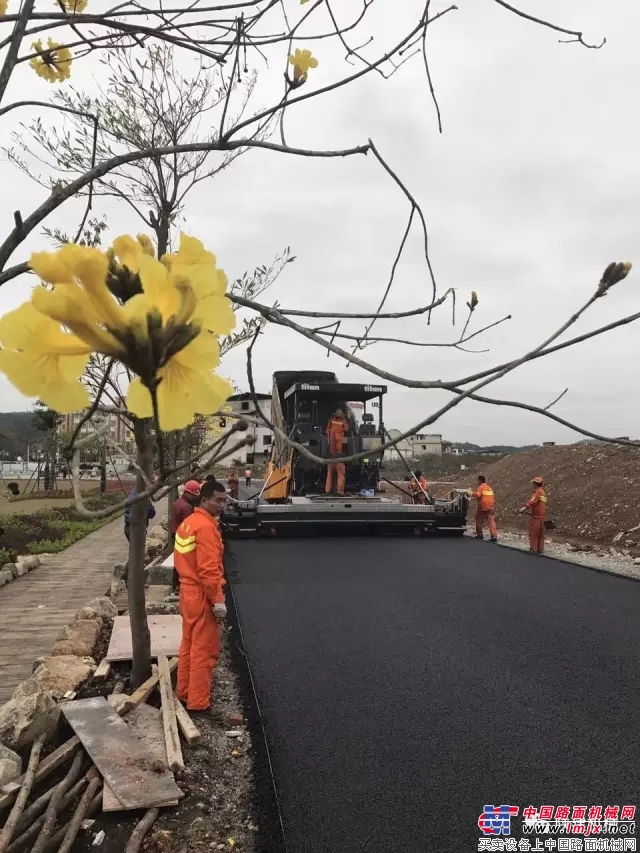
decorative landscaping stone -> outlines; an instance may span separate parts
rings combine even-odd
[[[10,583],[13,579],[12,573],[8,571],[2,570],[0,573],[0,587],[4,586],[5,584]]]
[[[20,757],[14,752],[0,743],[0,787],[12,781],[20,776],[22,772],[22,763]]]
[[[0,707],[0,742],[11,749],[18,750],[31,743],[42,734],[52,732],[59,721],[60,710],[52,696],[35,680],[30,679],[19,684],[9,701]]]
[[[40,684],[44,690],[50,693],[58,700],[70,691],[74,691],[93,674],[96,668],[96,661],[90,657],[81,657],[60,655],[42,658],[40,664],[35,670],[32,678]]]
[[[161,524],[155,524],[148,532],[146,540],[146,551],[149,557],[152,558],[159,556],[164,553],[168,545],[169,539],[169,534],[166,528]]]
[[[109,598],[105,596],[99,596],[90,601],[87,607],[95,611],[100,618],[105,619],[114,619],[118,614],[117,608]]]
[[[13,580],[18,576],[18,571],[16,563],[6,563],[2,568],[1,572],[9,572]]]
[[[64,627],[51,651],[51,656],[71,655],[79,657],[91,657],[100,634],[101,626],[96,620],[83,620]]]
[[[74,621],[92,620],[97,621],[101,626],[103,621],[96,610],[91,607],[86,606],[79,609],[75,614]]]
[[[24,566],[25,570],[28,571],[38,568],[41,564],[41,558],[37,555],[24,555],[18,557],[17,562],[17,566]]]

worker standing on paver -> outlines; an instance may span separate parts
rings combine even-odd
[[[180,614],[182,618],[182,640],[180,644],[177,684],[177,694],[191,712],[211,712],[211,691],[213,674],[220,652],[220,632],[219,623],[227,614],[223,591],[224,583],[223,556],[224,548],[218,525],[218,519],[226,504],[226,492],[221,483],[208,481],[202,485],[200,491],[200,505],[178,528],[175,539],[174,564],[180,578]]]
[[[416,470],[409,483],[409,487],[414,505],[415,504],[426,504],[427,501],[428,485],[427,481],[420,470]]]
[[[484,539],[484,528],[485,524],[488,526],[491,542],[497,542],[497,529],[495,521],[495,496],[492,486],[487,483],[484,475],[478,475],[478,486],[473,495],[476,499],[477,503],[475,525],[476,523],[476,538]]]
[[[544,522],[546,518],[547,504],[547,498],[546,493],[543,487],[543,478],[537,475],[532,482],[534,490],[530,500],[520,510],[521,514],[530,511],[529,534],[530,552],[542,554],[544,551]]]
[[[342,410],[338,408],[328,422],[326,432],[328,452],[331,457],[336,457],[343,454],[345,438],[348,433],[348,422]],[[345,491],[346,468],[343,462],[333,462],[327,465],[327,474],[325,486],[325,494],[331,494],[333,490],[334,479],[338,495],[344,495]]]

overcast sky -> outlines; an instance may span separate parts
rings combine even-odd
[[[522,0],[521,8],[583,32],[588,41],[608,40],[600,51],[558,42],[558,34],[513,16],[491,0],[458,0],[459,8],[431,26],[428,41],[430,66],[443,117],[444,133],[440,136],[420,57],[415,57],[387,82],[374,73],[342,90],[291,108],[287,114],[287,142],[303,148],[345,148],[372,139],[422,205],[428,225],[430,253],[440,293],[456,287],[461,305],[475,288],[481,300],[470,331],[511,313],[514,319],[470,342],[481,354],[387,344],[368,348],[362,355],[384,370],[413,379],[458,378],[524,353],[556,330],[593,292],[603,268],[612,260],[632,260],[638,268],[573,329],[579,333],[640,309],[640,119],[638,103],[640,6],[635,0]],[[213,250],[231,278],[270,259],[288,245],[297,257],[264,299],[287,307],[355,311],[375,310],[409,214],[407,201],[371,156],[321,161],[253,150],[220,177],[194,191],[186,210],[186,228]],[[637,392],[638,323],[524,367],[486,389],[486,394],[546,407],[566,386],[570,390],[553,411],[596,432],[640,438]],[[517,444],[576,440],[581,437],[535,414],[465,402],[428,429],[454,440]],[[260,390],[268,391],[273,370],[299,368],[334,370],[343,380],[368,381],[375,377],[285,330],[270,326],[255,348],[255,374]],[[352,40],[357,45],[373,35],[370,58],[402,34],[423,4],[418,0],[374,0],[367,22]],[[399,268],[387,309],[404,310],[428,303],[431,293],[419,229],[415,229]],[[387,427],[406,429],[445,403],[449,395],[390,387],[385,418]],[[376,333],[428,342],[451,342],[462,328],[452,329],[450,308],[440,308],[429,328],[424,318],[378,322]],[[12,210],[19,205],[24,217],[47,194],[4,162],[2,187],[13,203],[0,211],[2,230],[12,227]],[[311,46],[321,65],[311,72],[307,87],[321,86],[350,71],[340,47],[323,40]],[[254,56],[261,77],[252,107],[254,111],[281,97],[282,65],[271,52],[269,69]],[[140,230],[127,206],[104,199],[96,211],[108,214],[111,234]],[[48,86],[23,67],[14,77],[8,96],[46,99]],[[31,283],[26,276],[0,289],[0,311],[12,309],[27,297]],[[245,353],[237,350],[226,358],[221,369],[245,391]],[[0,375],[0,410],[27,409],[30,404]],[[71,201],[50,224],[73,228],[80,207]],[[47,247],[38,234],[12,257],[10,264],[26,259],[29,249]],[[15,113],[3,118],[2,140],[18,120]],[[88,82],[98,66],[89,60],[82,67]],[[351,323],[342,330],[359,333],[363,323]],[[433,1],[433,11],[449,5]]]

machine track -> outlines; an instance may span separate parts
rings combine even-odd
[[[640,583],[469,540],[320,538],[303,540],[234,541],[228,544],[229,575],[271,760],[289,853],[450,853],[478,849],[478,819],[484,804],[539,805],[636,804],[640,783],[637,756],[640,738],[640,668],[636,659],[640,636]],[[520,836],[520,818],[512,834]]]

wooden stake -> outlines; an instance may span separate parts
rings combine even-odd
[[[32,843],[39,833],[45,818],[42,816],[35,819],[33,823],[25,829],[21,819],[21,825],[23,829],[23,833],[14,839],[7,849],[7,853],[17,853]],[[61,813],[73,802],[86,784],[86,778],[81,778],[66,795],[63,800],[59,812]],[[52,795],[55,791],[54,787],[49,793]],[[23,813],[24,820],[28,810]],[[54,843],[51,839],[50,846]]]
[[[42,827],[35,843],[32,849],[31,853],[44,853],[47,846],[56,822],[58,811],[61,805],[63,799],[68,790],[74,783],[80,774],[84,757],[82,753],[78,753],[75,757],[71,767],[65,776],[57,786],[46,811]]]
[[[74,736],[48,755],[40,764],[35,775],[34,784],[36,784],[43,780],[48,775],[67,761],[81,745],[78,737]],[[14,787],[14,782],[0,789],[0,809],[5,808],[10,805],[20,787]],[[26,776],[22,776],[16,781],[21,787]]]
[[[149,697],[158,684],[159,678],[158,673],[155,673],[135,691],[130,696],[126,696],[124,703],[117,711],[120,716],[124,716],[131,710],[143,702],[146,702]],[[170,674],[177,668],[178,662],[178,658],[172,658],[168,664],[169,670]]]
[[[35,740],[32,746],[28,765],[19,794],[0,835],[0,853],[4,853],[8,847],[33,785],[41,751],[46,740],[46,734],[43,734]]]
[[[145,815],[135,828],[125,849],[125,853],[139,853],[141,845],[147,833],[158,817],[159,813],[159,808],[153,808],[147,811]]]
[[[64,827],[54,838],[53,840],[60,845],[58,849],[58,853],[69,853],[79,830],[82,822],[86,817],[99,809],[102,801],[102,794],[99,792],[102,787],[102,779],[98,777],[94,777],[90,782],[71,820],[67,826],[66,831]]]
[[[158,664],[163,722],[164,731],[167,753],[168,766],[173,772],[184,769],[184,764],[177,724],[169,664],[166,655],[158,655]]]
[[[202,740],[202,736],[199,730],[193,722],[185,708],[174,693],[174,699],[175,711],[178,725],[185,739],[190,746],[198,743]]]

